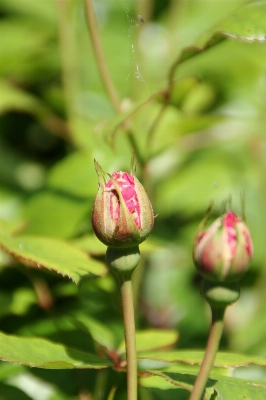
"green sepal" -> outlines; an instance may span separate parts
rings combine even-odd
[[[140,259],[140,254],[139,247],[137,246],[125,248],[117,248],[108,246],[106,253],[106,262],[111,271],[116,274],[119,280],[123,279],[130,279],[131,275],[138,264]]]
[[[233,283],[229,283],[213,282],[204,279],[202,285],[202,295],[212,308],[224,308],[234,303],[239,299],[240,295],[240,286],[238,282]]]
[[[109,179],[109,174],[104,171],[98,162],[94,159],[94,164],[96,172],[98,176],[98,180],[99,186],[100,187],[103,189],[105,185],[106,185],[110,178]]]

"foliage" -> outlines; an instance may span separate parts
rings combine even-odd
[[[142,1],[114,0],[94,2],[107,66],[119,96],[119,111],[112,104],[101,81],[90,40],[83,0],[52,1],[2,0],[0,6],[0,128],[0,311],[0,359],[0,377],[1,399],[67,400],[82,399],[125,399],[125,354],[120,303],[115,277],[108,273],[104,263],[105,246],[96,239],[91,228],[91,209],[97,190],[97,177],[93,164],[94,157],[111,174],[115,169],[128,171],[133,147],[138,161],[138,176],[151,198],[156,216],[154,229],[148,240],[140,246],[142,261],[133,275],[137,326],[137,345],[140,374],[140,400],[188,399],[203,353],[209,325],[208,309],[200,296],[200,281],[193,266],[191,250],[196,229],[210,201],[214,202],[214,216],[219,215],[226,201],[231,202],[235,213],[244,213],[253,238],[255,251],[252,267],[243,280],[240,300],[227,311],[223,341],[205,392],[205,399],[242,399],[265,399],[266,381],[265,303],[266,147],[265,124],[266,2],[237,0]]]

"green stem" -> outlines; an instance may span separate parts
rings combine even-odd
[[[136,15],[140,15],[143,19],[145,23],[149,22],[151,20],[152,16],[153,8],[154,8],[154,4],[153,0],[136,0]]]
[[[189,400],[200,400],[205,388],[207,381],[217,353],[219,346],[223,330],[223,323],[226,306],[224,307],[211,307],[212,315],[212,322],[210,330],[204,358],[192,392]]]
[[[164,114],[169,104],[169,100],[165,100],[154,120],[151,125],[148,131],[147,136],[147,143],[146,141],[147,147],[151,146],[152,139],[156,130],[156,129]]]
[[[70,130],[70,132],[75,131],[74,112],[74,102],[79,89],[79,80],[77,62],[77,53],[76,40],[73,34],[73,24],[71,12],[71,0],[55,0],[58,17],[58,27],[60,51],[61,62],[62,68],[63,86],[65,99]]]
[[[136,350],[135,327],[135,322],[132,287],[132,274],[139,262],[140,256],[139,248],[137,245],[129,248],[119,248],[107,247],[106,256],[106,262],[110,269],[117,277],[119,284],[121,293],[124,325],[126,352],[127,370],[127,400],[137,400],[137,361]]]
[[[118,112],[120,111],[120,100],[115,87],[111,78],[104,55],[99,36],[99,33],[94,11],[93,4],[93,0],[84,0],[86,12],[87,20],[91,38],[91,40],[99,70],[103,84],[115,110]]]
[[[93,395],[93,399],[98,400],[104,400],[108,377],[108,370],[104,369],[102,369],[97,372],[97,373],[95,381],[95,385]]]
[[[101,78],[106,91],[111,101],[114,108],[117,113],[121,112],[121,101],[119,95],[113,82],[107,65],[103,50],[100,39],[99,32],[96,19],[92,0],[84,0],[87,20],[93,49]],[[125,120],[127,121],[123,121],[122,125],[126,132],[128,136],[129,141],[132,146],[137,154],[138,158],[143,165],[143,159],[141,156],[137,142],[136,142],[131,129],[131,124],[129,120]],[[114,136],[111,136],[111,140],[113,141]]]
[[[133,302],[132,284],[131,277],[124,280],[120,279],[120,288],[122,300],[123,314],[124,322],[125,340],[126,348],[127,370],[127,400],[137,400],[137,363],[136,350],[135,327],[134,309]]]

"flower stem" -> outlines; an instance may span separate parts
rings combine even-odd
[[[108,70],[106,62],[100,40],[99,33],[94,11],[93,4],[93,0],[84,0],[88,25],[90,33],[92,45],[94,50],[95,56],[98,66],[102,81],[108,95],[113,105],[114,109],[118,112],[120,111],[120,101],[119,97]]]
[[[209,375],[215,359],[216,354],[218,350],[223,330],[224,315],[226,307],[211,307],[212,317],[212,321],[207,344],[204,358],[202,364],[189,400],[200,400],[205,388]]]
[[[137,400],[137,361],[136,350],[135,327],[135,322],[132,287],[132,274],[139,262],[140,258],[139,246],[134,246],[127,248],[123,248],[107,247],[106,256],[106,262],[110,269],[116,276],[118,280],[120,288],[122,300],[122,304],[124,325],[126,352],[127,370],[127,400]]]
[[[135,329],[134,308],[133,304],[132,285],[131,277],[126,279],[119,279],[120,288],[122,300],[123,314],[124,322],[125,340],[126,348],[127,370],[127,400],[137,400],[137,363],[136,348]]]

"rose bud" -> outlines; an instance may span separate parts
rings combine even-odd
[[[232,211],[228,211],[222,216],[216,219],[209,228],[204,231],[200,230],[196,236],[194,244],[194,262],[199,273],[206,279],[218,282],[231,282],[239,280],[246,271],[252,258],[253,250],[253,246],[251,236],[247,227],[240,218],[237,217]]]
[[[130,174],[125,172],[119,171],[114,172],[111,176],[105,173],[96,161],[95,166],[99,179],[98,192],[94,204],[92,215],[92,225],[96,235],[105,245],[113,247],[129,247],[138,245],[146,239],[153,228],[154,220],[153,210],[150,201],[144,188],[133,173]]]

